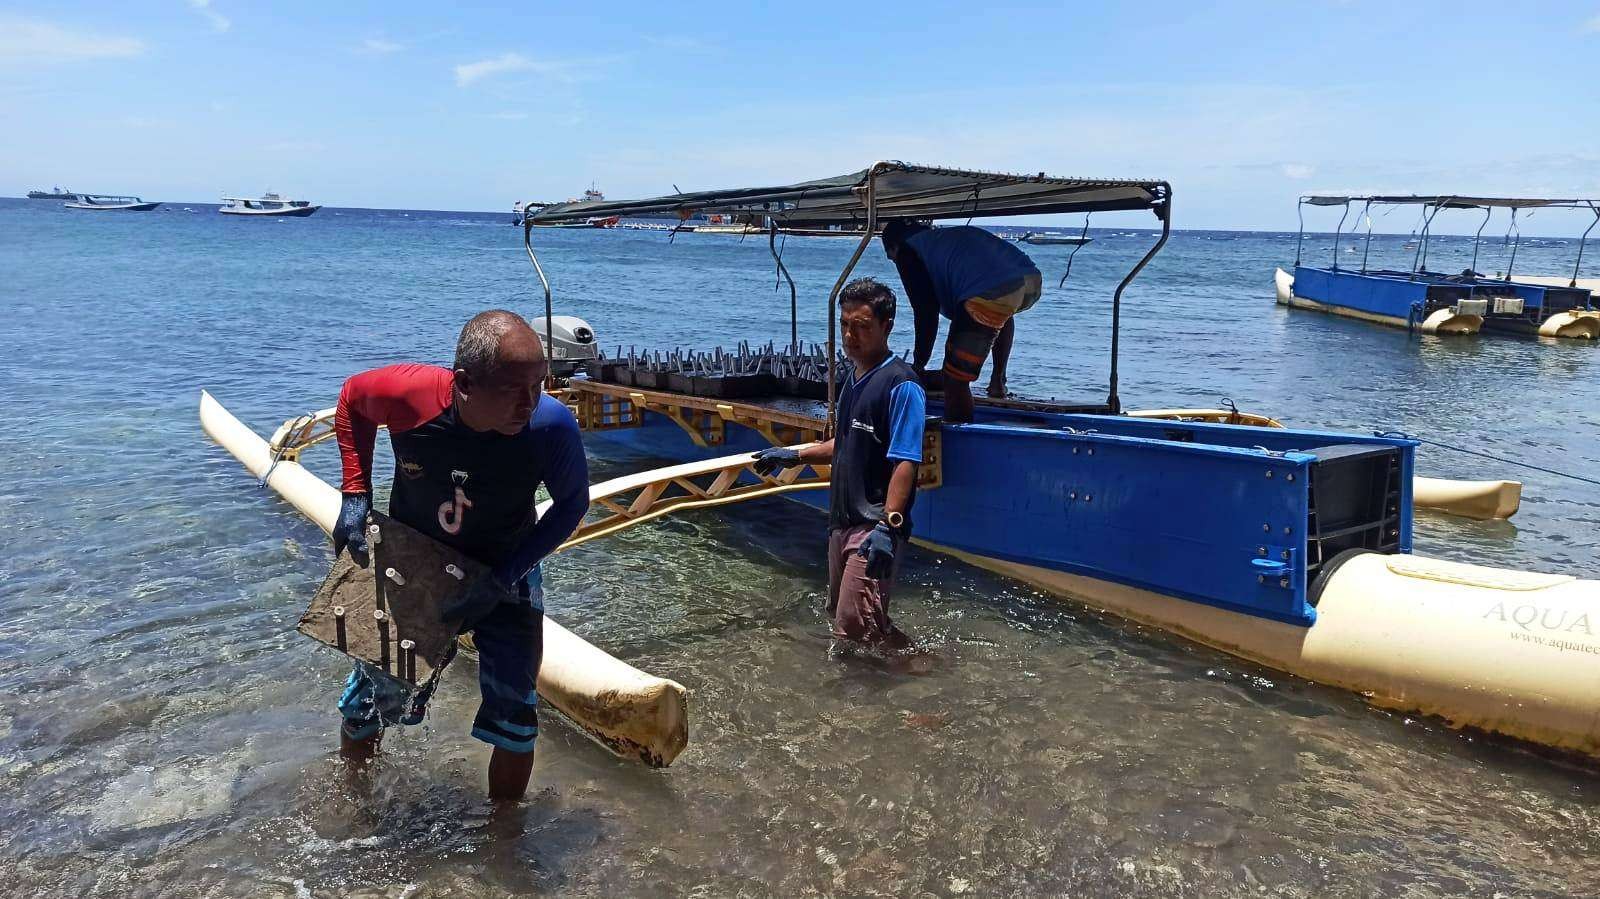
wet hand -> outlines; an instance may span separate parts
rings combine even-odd
[[[866,574],[869,578],[882,579],[889,577],[892,573],[895,550],[894,534],[887,524],[880,522],[865,538],[856,550],[857,555],[866,559]]]
[[[371,509],[370,498],[364,494],[346,494],[343,499],[340,513],[332,532],[333,547],[335,556],[348,548],[351,559],[360,567],[365,568],[369,563],[369,548],[366,532],[367,518]]]
[[[758,474],[764,477],[769,477],[779,470],[800,465],[801,461],[798,450],[790,448],[774,447],[752,454],[755,461],[753,467]]]

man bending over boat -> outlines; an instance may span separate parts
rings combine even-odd
[[[971,422],[974,406],[970,384],[977,379],[992,348],[994,358],[987,393],[996,399],[1006,396],[1006,374],[1015,331],[1014,315],[1032,307],[1041,296],[1041,272],[1019,248],[983,229],[970,226],[932,228],[924,223],[891,220],[880,235],[886,255],[895,263],[914,315],[915,337],[913,364],[920,378],[930,359],[941,315],[951,321],[945,347],[943,377],[946,421]]]
[[[888,337],[894,322],[897,300],[888,286],[864,277],[848,284],[839,295],[840,321],[846,356],[854,364],[838,398],[835,438],[797,449],[776,447],[756,453],[755,470],[764,475],[804,463],[832,463],[828,538],[829,609],[834,637],[884,649],[904,649],[910,641],[892,622],[887,610],[898,557],[910,534],[909,516],[914,499],[917,467],[921,460],[926,395],[911,367],[889,351]]]
[[[541,560],[571,535],[588,507],[588,473],[578,425],[566,406],[542,394],[548,366],[539,338],[522,317],[498,309],[474,316],[461,331],[453,368],[403,363],[357,374],[345,382],[336,408],[335,430],[343,461],[342,510],[333,532],[335,554],[346,549],[360,566],[369,564],[365,523],[371,507],[371,469],[377,427],[387,426],[396,460],[389,515],[491,567],[491,572],[470,585],[462,600],[444,613],[447,620],[461,619],[478,649],[481,701],[471,735],[494,746],[488,773],[490,798],[517,799],[525,793],[532,770],[537,724],[536,682],[542,655]],[[409,685],[358,661],[338,704],[342,714],[341,755],[352,761],[366,761],[376,752],[384,726],[421,722],[432,687],[412,695]],[[542,518],[535,513],[536,491],[543,483],[554,502]]]

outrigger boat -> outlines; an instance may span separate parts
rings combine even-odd
[[[108,211],[151,211],[163,204],[159,202],[147,202],[138,197],[131,196],[79,194],[74,201],[63,204],[65,208],[85,210]]]
[[[1483,330],[1583,339],[1600,338],[1600,311],[1596,311],[1590,289],[1578,284],[1585,243],[1594,223],[1581,236],[1572,278],[1554,285],[1547,279],[1518,279],[1513,276],[1516,242],[1505,272],[1492,278],[1476,272],[1481,232],[1495,209],[1510,209],[1513,231],[1518,210],[1549,208],[1587,209],[1600,221],[1600,207],[1594,200],[1463,197],[1459,196],[1306,196],[1299,199],[1300,225],[1293,276],[1279,268],[1274,277],[1278,304],[1325,312],[1432,334],[1473,334]],[[1424,223],[1410,271],[1368,268],[1371,233],[1370,208],[1375,205],[1421,205],[1424,209]],[[1475,236],[1472,266],[1455,276],[1426,269],[1431,222],[1441,209],[1482,209],[1485,214]],[[1341,206],[1344,211],[1335,232],[1332,261],[1327,267],[1302,264],[1305,207]],[[1344,224],[1354,203],[1361,203],[1368,225],[1360,269],[1341,268],[1339,257]]]
[[[532,244],[535,225],[584,221],[597,215],[762,214],[780,273],[788,274],[771,238],[781,226],[857,225],[862,235],[827,297],[826,390],[814,404],[698,395],[673,388],[604,381],[605,362],[551,392],[571,407],[590,439],[676,463],[598,484],[590,490],[595,513],[565,545],[601,537],[673,513],[782,494],[825,506],[828,467],[816,464],[764,479],[751,468],[753,450],[823,440],[831,431],[838,372],[836,298],[884,220],[892,216],[931,220],[1098,211],[1150,211],[1162,225],[1159,236],[1112,291],[1106,394],[1086,403],[979,400],[976,421],[962,426],[929,422],[913,534],[920,545],[1280,671],[1359,692],[1379,706],[1438,715],[1448,722],[1600,757],[1600,583],[1421,558],[1411,555],[1415,440],[1285,428],[1230,410],[1164,410],[1125,414],[1117,384],[1123,294],[1170,236],[1172,189],[1166,182],[1023,176],[881,162],[857,173],[796,184],[683,194],[644,200],[562,204],[537,211],[524,225],[524,245],[544,290],[546,331],[553,331],[553,293]],[[626,726],[634,757],[670,759],[675,715],[683,711],[676,685],[615,665],[592,647],[552,639],[547,625],[546,660],[554,704],[592,734]],[[326,530],[337,511],[334,490],[298,466],[299,453],[331,435],[331,409],[289,421],[269,441],[258,437],[204,395],[200,415],[208,433]],[[794,285],[791,279],[791,347],[799,347]],[[599,674],[571,683],[592,659]]]
[[[1118,387],[1121,303],[1127,287],[1167,241],[1173,190],[1166,182],[1015,176],[882,162],[860,172],[796,184],[549,207],[535,218],[558,223],[597,215],[762,214],[776,227],[850,223],[864,232],[828,296],[828,399],[810,414],[782,405],[574,379],[565,396],[593,438],[683,463],[637,478],[642,487],[603,506],[609,528],[654,515],[661,504],[716,502],[716,493],[682,477],[717,475],[716,485],[762,483],[749,469],[750,453],[770,445],[806,443],[829,434],[835,388],[836,298],[882,221],[892,216],[929,220],[1128,210],[1152,211],[1163,230],[1112,292],[1107,388],[1103,399],[1079,404],[980,401],[975,423],[930,427],[913,532],[918,544],[1281,671],[1360,692],[1378,705],[1438,715],[1449,722],[1600,756],[1600,583],[1416,557],[1411,554],[1415,440],[1124,414]],[[800,477],[819,490],[795,495],[820,506],[826,476],[808,469]],[[549,315],[551,290],[540,268]],[[528,228],[524,245],[537,266]]]
[[[1084,236],[1054,235],[1041,234],[1033,232],[1027,232],[1016,238],[1017,241],[1037,245],[1056,245],[1083,246],[1094,239]]]

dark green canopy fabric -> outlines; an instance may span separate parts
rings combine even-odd
[[[897,217],[931,219],[1152,209],[1163,206],[1170,196],[1170,185],[1161,181],[1083,179],[992,173],[886,162],[856,173],[786,185],[684,193],[633,201],[562,202],[539,210],[528,217],[533,224],[561,224],[614,216],[681,216],[716,214],[753,218],[770,218],[785,226],[865,223],[868,174],[875,173],[878,220]]]

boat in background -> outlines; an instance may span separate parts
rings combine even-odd
[[[1511,258],[1504,276],[1488,277],[1476,271],[1481,233],[1495,209],[1510,209],[1513,233],[1518,210],[1558,208],[1590,210],[1600,223],[1600,204],[1583,199],[1502,198],[1441,196],[1303,196],[1297,203],[1301,221],[1293,276],[1279,268],[1275,276],[1276,298],[1279,305],[1315,310],[1431,334],[1474,334],[1483,330],[1577,339],[1600,339],[1600,317],[1590,290],[1575,284],[1590,226],[1581,238],[1572,283],[1551,285],[1548,280],[1518,279],[1512,275],[1517,244],[1512,241]],[[1368,213],[1373,205],[1422,205],[1424,221],[1411,270],[1368,269],[1372,219]],[[1472,264],[1459,275],[1428,271],[1427,262],[1431,223],[1441,209],[1481,210],[1486,214],[1475,235]],[[1331,264],[1324,266],[1302,264],[1304,207],[1342,206],[1344,211],[1335,232]],[[1361,202],[1367,228],[1360,268],[1342,268],[1338,257],[1344,224],[1353,203]]]
[[[260,198],[223,197],[224,205],[217,210],[223,214],[250,216],[293,217],[307,217],[319,210],[321,206],[308,201],[287,199],[272,191],[268,191]]]
[[[1017,242],[1023,242],[1035,245],[1052,245],[1081,246],[1092,242],[1093,238],[1078,236],[1040,234],[1032,232],[1027,232],[1016,238]]]
[[[77,195],[72,192],[65,190],[56,185],[51,192],[32,190],[27,193],[27,199],[46,199],[71,200]]]
[[[151,211],[160,206],[161,202],[147,202],[138,197],[133,196],[77,194],[73,202],[64,203],[64,208],[106,211]]]

